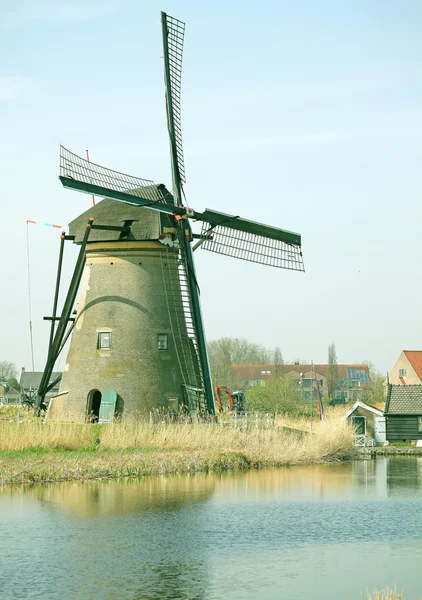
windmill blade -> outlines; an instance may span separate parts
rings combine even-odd
[[[203,214],[195,213],[195,218],[203,221],[200,245],[205,250],[239,259],[284,269],[300,271],[304,271],[300,234],[295,233],[230,215],[207,209]]]
[[[87,193],[118,200],[131,204],[146,207],[170,214],[175,214],[174,200],[172,196],[163,184],[155,184],[151,181],[124,174],[98,165],[78,156],[61,146],[60,151],[60,174],[59,178],[64,187]]]
[[[172,159],[172,168],[176,191],[175,196],[180,188],[182,182],[186,182],[185,173],[182,138],[181,123],[181,84],[183,49],[185,27],[185,23],[174,18],[163,12],[161,13],[164,59],[167,114],[168,126]],[[181,204],[181,198],[178,198],[178,203]]]

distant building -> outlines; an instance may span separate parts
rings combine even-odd
[[[304,399],[310,399],[314,393],[315,385],[315,377],[310,364],[287,364],[281,365],[259,364],[243,364],[231,366],[234,380],[244,388],[262,386],[275,375],[280,374],[295,380]],[[369,382],[369,369],[367,364],[337,364],[338,374],[337,388],[334,394],[334,398],[341,401],[357,400],[366,396],[366,387]],[[322,396],[328,396],[327,378],[329,364],[315,364],[314,368]]]
[[[400,441],[422,440],[422,385],[393,385],[389,383],[385,410],[386,426],[386,434],[387,440],[391,442]]]
[[[0,404],[16,404],[20,402],[21,397],[20,392],[9,386],[4,382],[0,382]]]
[[[25,367],[22,367],[20,378],[19,382],[22,394],[26,394],[27,396],[32,397],[38,389],[44,372],[30,372],[25,370]],[[60,379],[54,386],[46,395],[46,401],[49,401],[50,399],[58,394],[60,383]],[[63,374],[60,372],[53,372],[50,379],[51,384]]]
[[[403,350],[394,365],[389,374],[389,382],[393,385],[418,385],[422,384],[422,351],[416,350]]]

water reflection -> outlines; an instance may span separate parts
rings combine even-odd
[[[422,485],[422,457],[408,457],[404,456],[386,460],[387,464],[386,474],[387,484],[389,494],[393,495],[400,492],[405,489],[408,494],[411,489],[420,492]]]
[[[11,589],[22,586],[22,580],[32,581],[38,568],[44,570],[48,564],[49,579],[57,583],[46,587],[43,598],[104,598],[104,585],[110,598],[186,598],[187,582],[197,598],[202,597],[207,584],[207,566],[204,555],[197,557],[193,551],[197,543],[197,529],[203,526],[201,504],[210,500],[215,486],[215,479],[202,476],[188,477],[154,478],[137,481],[131,480],[61,484],[9,490],[0,497],[0,512],[6,505],[7,496],[15,507],[19,503],[36,512],[31,520],[33,539],[29,541],[31,556],[28,551],[28,539],[19,526],[21,511],[15,514],[18,527],[14,530],[13,511],[8,524],[13,532],[14,548],[9,548],[5,568],[0,569],[1,589]],[[30,597],[35,592],[24,584],[24,592]],[[18,574],[13,564],[16,559],[21,566]],[[54,590],[57,585],[62,589],[60,593]],[[4,524],[0,516],[1,531]]]
[[[113,481],[96,481],[61,483],[21,488],[10,492],[12,496],[22,495],[26,498],[42,503],[45,507],[65,509],[75,516],[82,517],[99,517],[112,514],[119,515],[148,511],[150,510],[172,512],[182,509],[185,504],[205,501],[212,495],[215,485],[215,481],[211,478],[196,476],[155,477],[140,480],[128,479]]]
[[[299,598],[308,597],[330,600],[346,597],[360,598],[360,590],[396,584],[407,589],[409,599],[420,591],[414,574],[422,560],[422,522],[421,518],[422,460],[406,457],[349,463],[288,468],[220,475],[202,475],[148,479],[60,484],[3,490],[0,495],[0,598],[66,598],[206,599]]]

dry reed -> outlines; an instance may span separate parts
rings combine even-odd
[[[384,590],[378,591],[376,590],[371,593],[367,592],[366,596],[366,600],[405,600],[405,595],[403,591],[398,592],[394,589],[387,588]]]
[[[255,467],[307,464],[353,457],[353,432],[345,422],[316,423],[312,435],[290,432],[277,427],[244,429],[216,424],[150,424],[129,421],[105,425],[45,423],[35,421],[20,423],[0,422],[0,484],[145,475],[233,469]]]
[[[43,423],[38,421],[19,423],[0,422],[0,450],[25,450],[33,448],[48,450],[53,449],[75,450],[93,447],[97,444],[103,449],[121,450],[145,448],[153,449],[230,452],[243,452],[251,462],[259,464],[289,464],[308,463],[323,460],[339,454],[351,452],[353,433],[347,423],[335,421],[314,424],[313,434],[309,435],[286,431],[277,427],[264,428],[254,427],[247,429],[215,424],[153,424],[127,421],[120,423],[102,425]]]
[[[344,422],[316,423],[312,435],[301,435],[278,428],[254,428],[245,429],[226,426],[205,424],[153,425],[131,423],[106,425],[101,432],[101,447],[110,449],[145,448],[178,450],[230,452],[241,453],[254,465],[281,465],[317,462],[350,452],[352,448],[353,434],[350,428]]]
[[[61,449],[72,450],[91,447],[95,442],[95,429],[86,424],[45,424],[39,420],[24,422],[0,422],[0,450],[25,450],[34,448],[47,450],[50,449]]]

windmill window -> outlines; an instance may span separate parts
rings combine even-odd
[[[402,376],[406,376],[406,369],[399,369],[399,376],[404,377]]]
[[[109,331],[107,332],[100,332],[98,333],[98,337],[97,348],[100,349],[110,349],[111,345],[111,332]]]
[[[158,334],[158,340],[157,338],[158,345],[158,349],[161,350],[168,350],[168,334]]]

